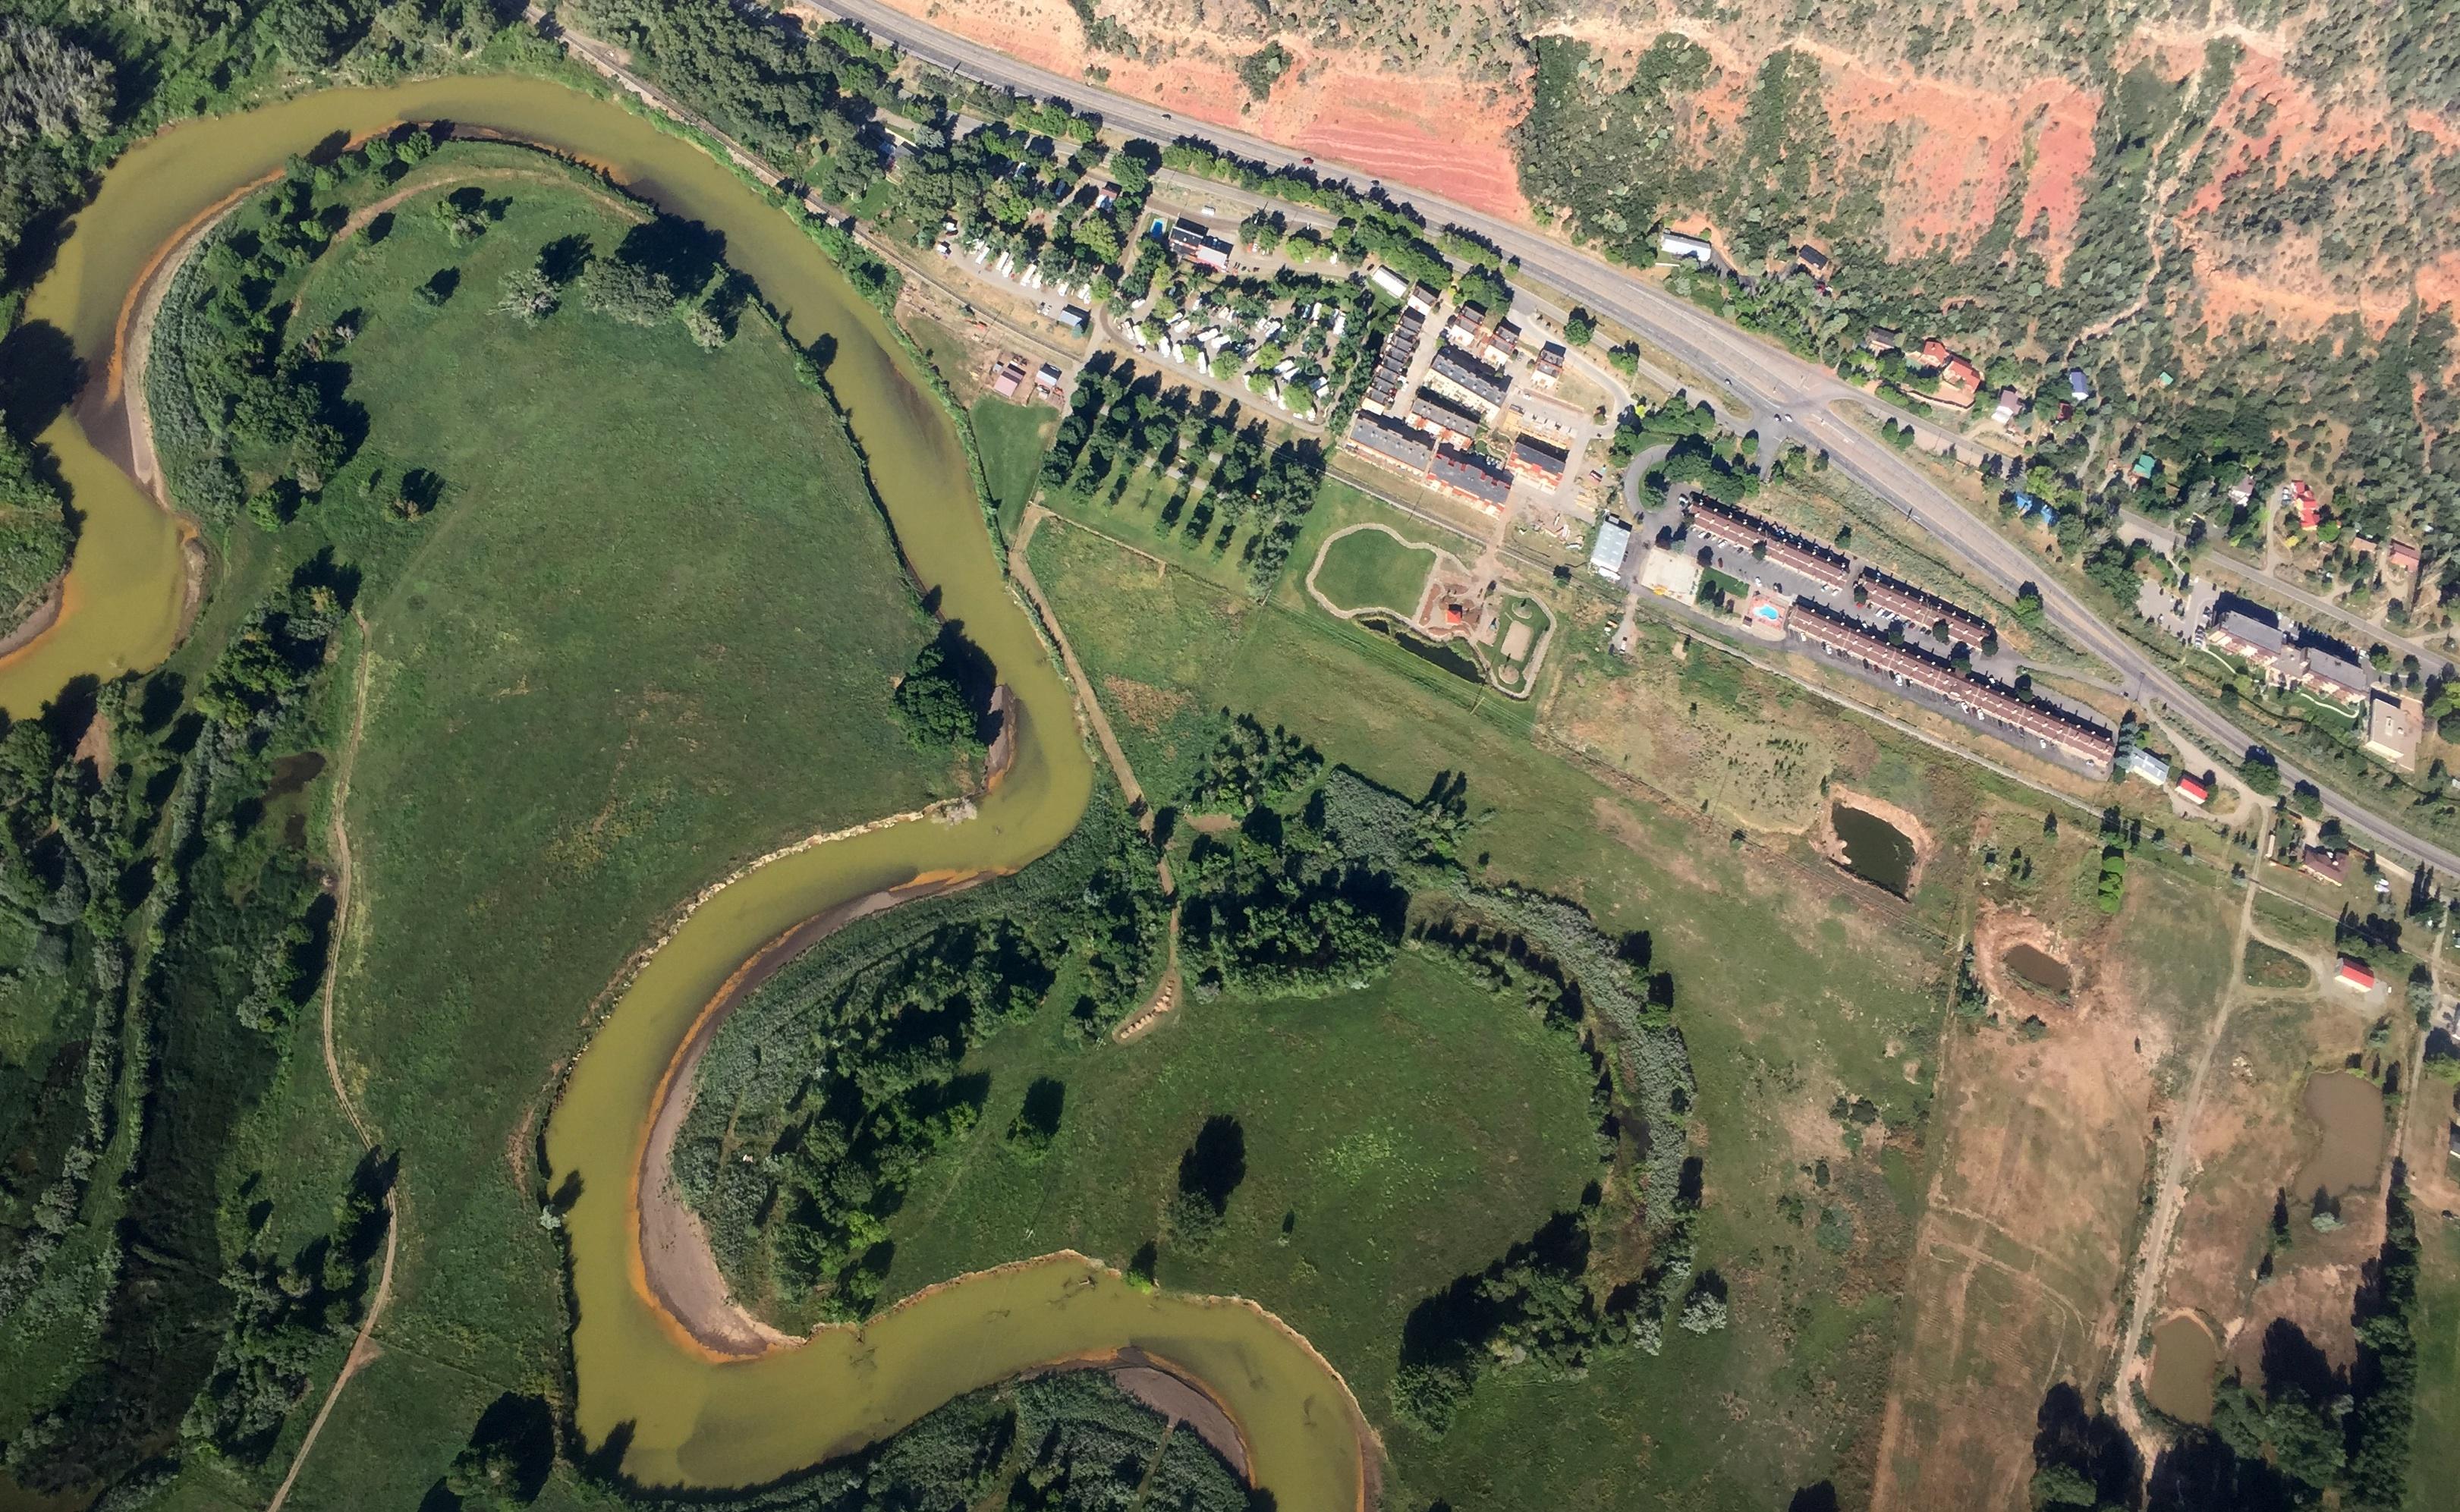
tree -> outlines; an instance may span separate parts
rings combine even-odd
[[[107,130],[116,94],[109,68],[91,52],[47,29],[0,18],[0,143],[14,148],[39,138],[100,136]]]
[[[676,295],[665,275],[624,258],[603,258],[593,261],[579,279],[584,303],[592,309],[628,324],[649,327],[668,318],[676,304]]]
[[[683,306],[680,311],[680,318],[688,333],[696,345],[705,350],[714,350],[727,345],[731,337],[726,325],[704,304],[695,304]]]
[[[1585,308],[1575,306],[1568,314],[1565,324],[1565,335],[1567,343],[1574,347],[1585,346],[1595,336],[1595,318]]]
[[[981,748],[981,714],[977,687],[986,680],[988,668],[981,654],[952,632],[945,631],[920,651],[893,695],[894,707],[910,742],[919,749],[961,751]]]
[[[1295,61],[1293,55],[1277,41],[1272,41],[1255,52],[1243,57],[1239,66],[1240,77],[1253,99],[1260,101],[1266,99],[1274,87]]]
[[[541,270],[534,266],[508,273],[502,281],[500,297],[496,306],[498,312],[510,315],[526,325],[535,325],[553,313],[560,305],[560,292]]]

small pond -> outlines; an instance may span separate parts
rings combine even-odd
[[[1833,806],[1831,821],[1844,850],[1847,865],[1854,873],[1901,896],[1906,892],[1915,864],[1917,850],[1911,838],[1878,816],[1839,803]]]
[[[2373,1185],[2379,1170],[2385,1144],[2384,1098],[2379,1086],[2353,1073],[2336,1072],[2310,1077],[2303,1095],[2303,1107],[2322,1131],[2322,1144],[2299,1173],[2292,1197],[2309,1200],[2318,1190],[2336,1196]]]
[[[2029,944],[2018,944],[2007,951],[2002,959],[2007,969],[2026,983],[2045,992],[2064,997],[2072,987],[2072,972],[2066,963]]]
[[[2191,1423],[2208,1423],[2212,1418],[2214,1377],[2220,1354],[2218,1343],[2200,1320],[2191,1313],[2181,1313],[2162,1323],[2153,1333],[2154,1351],[2146,1393],[2153,1405],[2172,1418]]]
[[[1483,685],[1486,680],[1483,670],[1475,661],[1448,646],[1426,639],[1381,616],[1363,616],[1356,621],[1388,637],[1416,657],[1467,681]]]
[[[265,796],[269,801],[301,791],[325,770],[327,761],[323,754],[316,751],[308,751],[279,757],[273,764],[270,784]]]

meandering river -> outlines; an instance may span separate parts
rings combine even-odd
[[[916,576],[994,660],[1018,701],[1020,736],[1011,767],[966,823],[906,823],[805,850],[751,874],[702,906],[637,976],[581,1057],[546,1131],[553,1181],[578,1177],[581,1194],[566,1218],[572,1256],[579,1425],[593,1445],[624,1434],[626,1471],[642,1482],[711,1486],[762,1482],[883,1436],[957,1395],[1043,1363],[1138,1347],[1200,1377],[1239,1421],[1259,1479],[1289,1512],[1352,1507],[1364,1501],[1365,1460],[1347,1388],[1301,1337],[1245,1303],[1141,1292],[1074,1257],[1050,1257],[940,1287],[870,1322],[748,1358],[715,1357],[695,1344],[646,1287],[634,1186],[653,1100],[696,1016],[738,966],[799,920],[924,873],[1013,869],[1050,850],[1078,822],[1092,776],[1063,683],[990,550],[959,435],[886,326],[788,218],[695,146],[614,105],[536,78],[478,77],[316,94],[251,113],[181,125],[134,149],[114,166],[26,311],[71,341],[97,385],[76,412],[117,453],[116,338],[151,262],[225,199],[330,137],[359,136],[403,120],[445,120],[528,140],[597,163],[636,195],[725,233],[728,261],[755,279],[799,340],[836,339],[832,379]],[[108,677],[160,662],[179,635],[185,583],[179,528],[66,416],[45,431],[86,519],[58,623],[0,665],[0,704],[24,714],[82,673]],[[579,1000],[536,1009],[572,1014]]]

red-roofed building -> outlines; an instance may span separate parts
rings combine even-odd
[[[1919,353],[1925,362],[1935,368],[1945,366],[1953,354],[1941,338],[1932,337],[1924,340]]]
[[[2175,785],[2175,790],[2182,796],[2198,805],[2205,805],[2209,800],[2210,792],[2201,781],[2192,776],[2182,776]]]
[[[1973,365],[1962,356],[1953,356],[1946,363],[1943,375],[1943,381],[1968,391],[1978,390],[1981,380],[1981,376]]]
[[[2386,550],[2386,561],[2392,569],[2406,574],[2414,575],[2421,564],[2421,550],[2416,544],[2394,537],[2389,541]]]
[[[2377,983],[2375,974],[2366,963],[2343,956],[2340,961],[2336,978],[2339,982],[2364,992],[2371,991]]]
[[[2301,528],[2310,531],[2316,529],[2320,521],[2320,505],[2310,486],[2302,481],[2294,481],[2289,485],[2292,500],[2299,511]]]

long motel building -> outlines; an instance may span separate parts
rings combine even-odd
[[[1790,571],[1821,586],[1823,592],[1841,592],[1850,585],[1850,561],[1843,554],[1818,544],[1749,513],[1702,494],[1695,494],[1688,503],[1692,530],[1733,552],[1748,554],[1760,547],[1766,562]]]
[[[2093,775],[2106,777],[2115,757],[2114,734],[2085,717],[2050,704],[2023,702],[2010,688],[1983,675],[1960,671],[1950,662],[1916,647],[1891,645],[1883,633],[1856,619],[1823,604],[1798,598],[1786,624],[1789,635],[1865,669],[1954,704],[2019,746],[2031,744],[2079,763]]]

